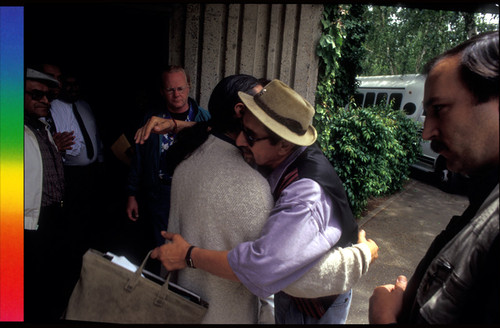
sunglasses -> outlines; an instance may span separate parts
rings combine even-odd
[[[269,139],[271,137],[269,136],[258,138],[256,138],[248,134],[250,133],[248,131],[242,124],[241,131],[245,137],[245,138],[247,142],[250,147],[253,147],[256,142],[263,140]]]
[[[52,97],[53,96],[51,92],[46,92],[39,90],[35,89],[30,91],[25,91],[25,93],[29,94],[33,100],[38,101],[44,98],[45,97],[48,99],[46,100],[50,100]]]

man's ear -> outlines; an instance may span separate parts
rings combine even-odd
[[[242,118],[245,107],[243,103],[237,103],[234,108],[235,113],[235,117],[238,118]]]
[[[295,145],[283,139],[281,139],[278,143],[278,153],[281,155],[287,155],[293,151]]]

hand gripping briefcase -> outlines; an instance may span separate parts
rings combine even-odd
[[[193,324],[200,323],[208,308],[208,304],[197,295],[181,287],[170,282],[170,272],[166,280],[156,282],[146,277],[145,265],[150,256],[151,250],[147,255],[140,267],[134,272],[111,262],[111,257],[96,250],[90,248],[83,256],[81,275],[71,295],[66,312],[65,319],[70,320],[115,323],[160,324]]]

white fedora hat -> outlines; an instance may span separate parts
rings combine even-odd
[[[47,85],[50,87],[55,87],[59,86],[59,81],[54,78],[51,76],[33,69],[31,68],[27,68],[26,71],[26,79],[38,81]]]

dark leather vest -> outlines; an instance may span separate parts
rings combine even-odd
[[[287,168],[279,182],[273,196],[276,201],[284,189],[293,182],[303,178],[308,178],[316,181],[331,198],[334,211],[338,216],[342,227],[342,235],[336,246],[346,247],[358,242],[358,225],[355,220],[348,202],[344,187],[334,168],[322,152],[317,143],[307,147],[301,155]]]

